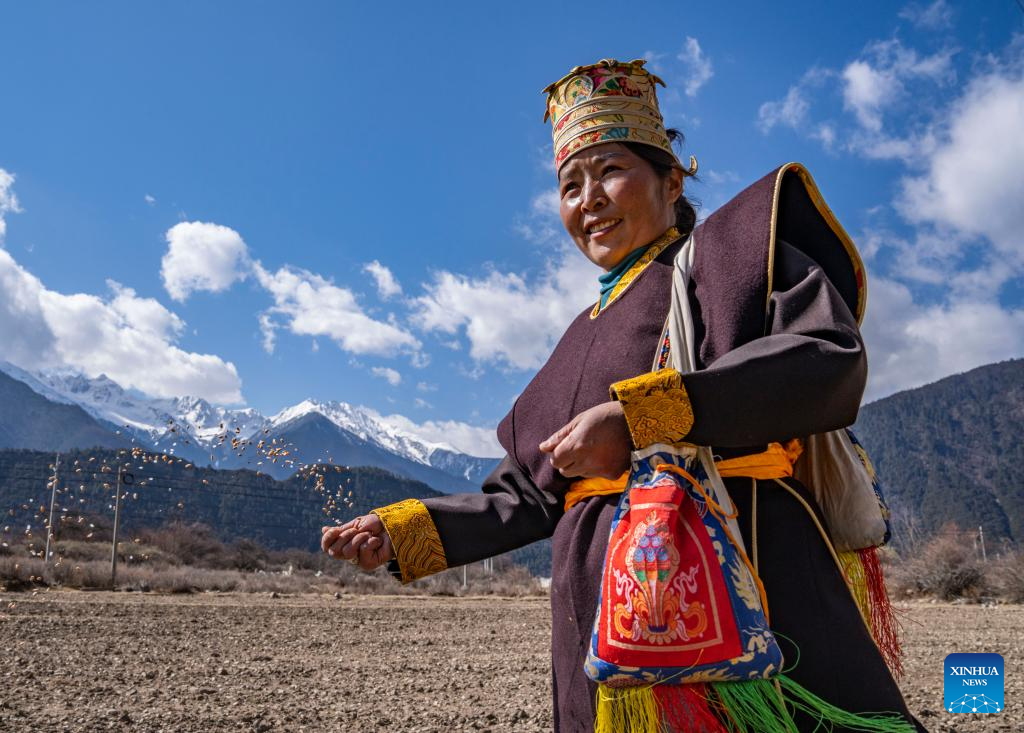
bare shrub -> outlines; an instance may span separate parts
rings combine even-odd
[[[106,559],[109,563],[111,551],[110,541],[105,542],[80,540],[61,540],[53,545],[54,556],[63,557],[67,561],[99,561]]]
[[[145,544],[154,546],[165,553],[168,558],[177,564],[211,568],[225,568],[232,567],[234,558],[209,526],[199,523],[190,524],[175,522],[163,526],[157,529],[147,529],[140,532],[139,537]]]
[[[990,576],[993,587],[997,594],[1006,601],[1013,603],[1024,603],[1024,552],[1018,550],[1004,553],[994,562],[990,566]]]
[[[984,567],[973,548],[972,533],[960,530],[954,525],[946,525],[933,537],[920,545],[918,549],[893,568],[889,584],[896,594],[909,597],[925,596],[947,601],[963,598],[975,600],[990,592]]]
[[[57,538],[62,541],[66,540],[83,541],[91,540],[98,543],[106,542],[109,546],[112,536],[112,520],[107,516],[74,512],[70,512],[61,515],[60,521],[55,530]]]
[[[26,590],[45,583],[45,564],[42,559],[32,558],[17,558],[12,556],[0,557],[0,586],[9,591],[17,591]]]
[[[232,565],[235,569],[252,571],[261,570],[266,570],[270,561],[270,553],[263,547],[254,541],[247,539],[243,539],[236,542],[231,546],[230,551]]]

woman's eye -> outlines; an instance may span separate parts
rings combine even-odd
[[[561,194],[562,199],[567,195],[575,191],[578,187],[575,183],[570,183],[562,187]]]
[[[602,171],[601,175],[603,177],[613,172],[621,170],[620,166],[606,166]]]

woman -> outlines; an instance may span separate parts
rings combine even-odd
[[[323,532],[323,550],[369,570],[385,563],[404,582],[553,536],[552,640],[555,729],[565,731],[594,730],[596,686],[584,672],[611,523],[633,450],[660,443],[712,445],[737,512],[740,529],[767,594],[772,628],[783,649],[791,677],[831,704],[852,712],[890,712],[904,720],[912,720],[821,533],[812,497],[798,482],[761,479],[748,470],[749,456],[780,455],[778,446],[795,438],[838,429],[854,422],[866,379],[865,353],[857,324],[863,309],[863,276],[857,254],[800,166],[784,166],[747,189],[698,227],[689,302],[695,316],[695,370],[685,374],[661,367],[670,348],[664,332],[675,257],[693,231],[695,214],[683,194],[683,179],[697,168],[680,165],[658,111],[654,78],[638,60],[627,64],[609,60],[574,70],[548,89],[563,226],[585,256],[604,270],[597,303],[577,317],[497,430],[507,455],[477,493],[400,502]],[[817,719],[797,712],[799,728],[814,729]]]

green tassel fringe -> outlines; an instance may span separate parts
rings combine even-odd
[[[852,713],[828,703],[784,675],[780,675],[778,679],[786,699],[794,708],[816,718],[826,726],[830,724],[856,731],[863,731],[867,733],[916,733],[916,727],[898,714],[890,712],[886,713]]]
[[[833,726],[866,733],[915,733],[917,728],[897,713],[851,713],[827,702],[784,675],[780,675],[774,680],[754,680],[738,683],[714,683],[710,685],[729,718],[724,723],[729,731],[737,733],[798,733],[798,728],[792,713],[800,712],[815,720],[822,730],[831,730]]]
[[[793,715],[802,713],[815,722],[815,730],[830,731],[835,727],[866,733],[916,733],[916,727],[896,713],[851,713],[828,703],[784,675],[771,679],[760,679],[737,682],[719,682],[706,684],[711,699],[707,700],[709,713],[719,720],[723,729],[729,733],[800,733]],[[658,733],[664,729],[663,711],[650,686],[626,688],[610,688],[599,684],[595,733]]]
[[[723,722],[729,732],[744,733],[750,731],[758,733],[797,733],[798,729],[786,707],[778,688],[772,680],[759,679],[740,682],[730,682],[712,683],[707,685],[712,689],[728,719]]]

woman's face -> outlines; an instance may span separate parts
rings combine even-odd
[[[588,148],[572,156],[559,170],[560,217],[566,230],[586,257],[605,270],[611,270],[631,251],[653,241],[675,223],[674,203],[682,193],[682,171],[675,170],[663,180],[657,174],[651,165],[620,143],[608,143]]]

